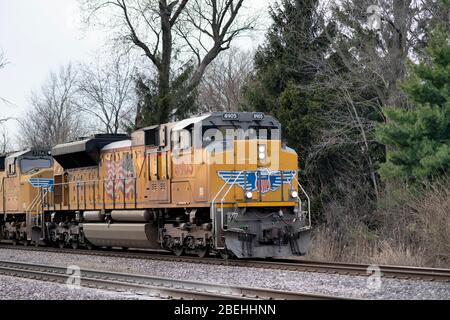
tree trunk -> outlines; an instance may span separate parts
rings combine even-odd
[[[167,4],[167,0],[160,0],[160,13],[161,19],[162,41],[162,50],[161,65],[158,71],[159,73],[159,91],[158,112],[158,116],[160,123],[166,123],[170,121],[169,116],[171,114],[172,108],[170,100],[170,71],[173,42],[171,21],[172,9]]]
[[[406,67],[405,62],[408,55],[408,33],[410,25],[410,12],[411,0],[393,0],[393,13],[394,19],[392,27],[393,27],[393,34],[392,45],[390,49],[391,63],[391,67],[388,92],[388,104],[392,106],[400,107],[400,108],[405,106],[405,100],[398,85],[398,82],[403,80],[406,73]]]

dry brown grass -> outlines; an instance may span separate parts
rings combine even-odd
[[[446,181],[427,186],[419,191],[409,189],[403,186],[395,185],[388,186],[380,200],[377,208],[371,215],[371,219],[363,212],[358,212],[358,205],[350,204],[352,194],[340,204],[334,203],[328,208],[332,213],[327,219],[327,224],[316,229],[314,233],[312,246],[309,257],[311,260],[338,261],[395,265],[439,267],[450,267],[450,181]]]

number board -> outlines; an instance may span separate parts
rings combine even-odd
[[[265,119],[265,117],[264,113],[253,113],[253,119],[256,120],[261,121]]]
[[[32,152],[32,156],[38,157],[42,157],[49,156],[49,152],[48,151],[38,150],[33,150]]]
[[[239,114],[237,113],[224,113],[223,116],[223,120],[239,120]]]

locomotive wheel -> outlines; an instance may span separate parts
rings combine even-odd
[[[232,257],[232,253],[231,255],[227,250],[220,250],[219,255],[220,253],[221,258],[225,260],[228,260]]]
[[[73,241],[72,240],[71,245],[74,250],[77,250],[79,246],[79,243],[77,241]]]
[[[89,250],[93,250],[93,248],[94,248],[92,244],[86,244],[86,248]]]
[[[182,256],[184,252],[184,248],[182,247],[174,247],[173,249],[173,253],[177,256]]]
[[[58,246],[60,249],[64,249],[65,245],[65,242],[61,240],[59,241],[58,242]]]
[[[24,246],[27,247],[31,244],[30,243],[28,240],[25,240],[23,243]]]
[[[197,249],[197,254],[199,258],[204,258],[208,256],[209,252],[208,248],[201,248]]]

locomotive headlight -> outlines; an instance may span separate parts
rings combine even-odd
[[[262,161],[266,160],[267,152],[267,147],[264,145],[259,145],[258,148],[259,156],[258,154],[258,158],[261,162]]]
[[[250,192],[246,192],[246,197],[249,201],[250,200],[253,198],[253,193],[249,191]]]
[[[292,198],[297,199],[298,197],[298,192],[296,191],[292,191],[291,196]]]

